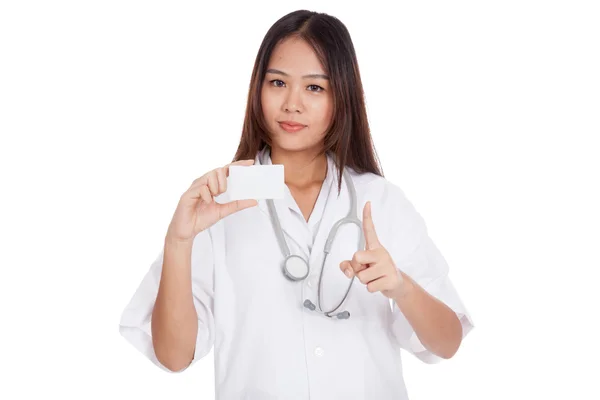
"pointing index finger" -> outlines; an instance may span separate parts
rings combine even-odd
[[[363,230],[365,238],[366,248],[368,249],[372,249],[380,247],[381,245],[377,236],[372,218],[371,211],[371,203],[369,200],[365,205],[363,212]]]

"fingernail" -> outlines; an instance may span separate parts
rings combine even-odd
[[[344,273],[345,273],[345,275],[349,278],[351,277],[351,273],[350,269],[346,269]]]

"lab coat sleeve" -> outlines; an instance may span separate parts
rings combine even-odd
[[[198,233],[193,242],[191,260],[193,301],[198,317],[198,329],[193,360],[184,370],[206,355],[213,347],[215,334],[213,309],[214,289],[214,261],[211,236],[209,229]],[[164,253],[164,248],[150,267],[130,301],[122,313],[119,328],[121,335],[132,345],[157,366],[163,370],[171,372],[158,361],[153,348],[151,326],[151,318],[160,282]]]
[[[429,235],[427,229],[425,221],[412,204],[406,197],[400,188],[393,186],[389,189],[393,192],[391,196],[393,206],[390,211],[392,224],[388,240],[389,246],[388,250],[395,262],[397,267],[408,275],[429,293],[443,302],[455,312],[461,323],[463,339],[474,327],[472,318],[462,301],[449,276],[449,267],[444,257]],[[395,301],[391,301],[392,311],[392,331],[399,345],[422,361],[429,364],[438,363],[443,359],[425,348],[417,336],[414,330],[398,307]]]

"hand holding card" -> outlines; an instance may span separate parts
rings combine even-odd
[[[210,171],[193,181],[190,187],[181,197],[168,229],[167,236],[170,241],[183,242],[192,242],[198,233],[208,228],[221,219],[235,212],[258,205],[257,200],[250,197],[234,199],[222,204],[214,200],[228,190],[228,178],[231,168],[250,168],[254,163],[253,159],[241,160]]]

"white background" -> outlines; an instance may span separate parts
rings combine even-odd
[[[483,399],[600,398],[597,382],[600,331],[598,324],[600,250],[600,145],[600,14],[594,1],[471,1],[369,2],[356,5],[320,1],[223,3],[123,1],[3,1],[0,6],[0,161],[1,165],[0,398],[131,399],[214,398],[213,352],[181,375],[162,372],[118,335],[119,316],[162,246],[165,232],[179,197],[195,178],[232,160],[239,140],[251,70],[263,35],[279,17],[302,7],[340,17],[352,34],[362,73],[373,137],[387,178],[400,186],[425,218],[430,234],[450,264],[452,279],[477,324],[454,359],[427,366],[405,352],[405,377],[411,399]]]

